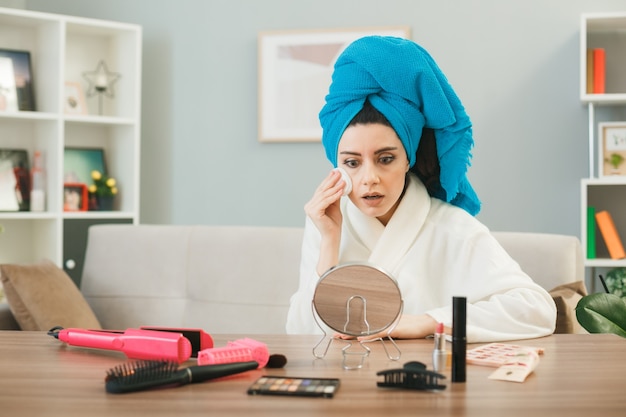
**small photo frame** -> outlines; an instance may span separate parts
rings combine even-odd
[[[30,211],[30,199],[31,183],[29,159],[27,150],[23,149],[0,149],[0,211]]]
[[[31,67],[31,55],[29,51],[5,49],[0,49],[0,97],[7,80],[6,69],[8,60],[10,60],[13,73],[13,81],[16,97],[17,110],[22,111],[36,111],[34,94],[32,70]],[[0,101],[0,109],[3,104]]]
[[[598,164],[599,178],[605,178],[621,176],[626,176],[626,122],[605,122],[599,123],[598,140],[598,153],[599,159]]]
[[[88,195],[88,188],[86,184],[80,183],[64,183],[63,205],[63,209],[65,212],[82,211],[87,211],[89,202]]]
[[[96,170],[103,174],[107,174],[105,162],[104,150],[101,148],[90,148],[66,147],[64,151],[64,183],[82,183],[88,185],[92,183],[91,172]]]
[[[16,86],[12,60],[10,58],[0,57],[0,112],[18,112],[18,103]]]
[[[336,59],[350,43],[359,38],[370,35],[383,35],[410,38],[410,27],[380,27],[378,28],[366,28],[302,31],[282,31],[260,32],[258,40],[258,98],[258,137],[260,142],[310,142],[321,141],[322,129],[319,123],[318,115],[325,102],[325,98],[331,81],[333,69]]]
[[[87,108],[85,99],[85,95],[82,87],[80,83],[76,82],[69,82],[69,81],[65,83],[64,110],[65,114],[82,115],[87,114]]]

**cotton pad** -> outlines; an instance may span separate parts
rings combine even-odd
[[[341,173],[342,179],[345,183],[344,191],[342,196],[346,196],[350,194],[352,190],[352,182],[350,177],[345,170],[339,167],[335,168],[335,170]]]

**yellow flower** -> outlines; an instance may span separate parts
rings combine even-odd
[[[115,179],[104,174],[97,170],[93,170],[90,175],[95,182],[87,187],[90,194],[98,196],[112,196],[118,194],[117,183]]]

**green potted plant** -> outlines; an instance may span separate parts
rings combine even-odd
[[[624,157],[620,154],[616,153],[612,153],[609,157],[604,160],[609,163],[613,168],[613,171],[617,173],[621,164],[624,162]]]
[[[597,293],[584,296],[578,303],[575,310],[577,319],[583,328],[591,333],[613,333],[626,338],[626,268],[615,268],[608,272],[603,284],[607,293]]]
[[[113,201],[115,196],[118,192],[117,183],[115,179],[104,174],[99,171],[95,170],[91,172],[92,179],[94,182],[88,188],[90,200],[90,210],[113,210]]]

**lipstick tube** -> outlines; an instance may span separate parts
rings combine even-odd
[[[447,361],[447,355],[445,341],[444,328],[443,323],[438,323],[436,331],[434,335],[433,365],[434,372],[442,372],[445,370]]]

